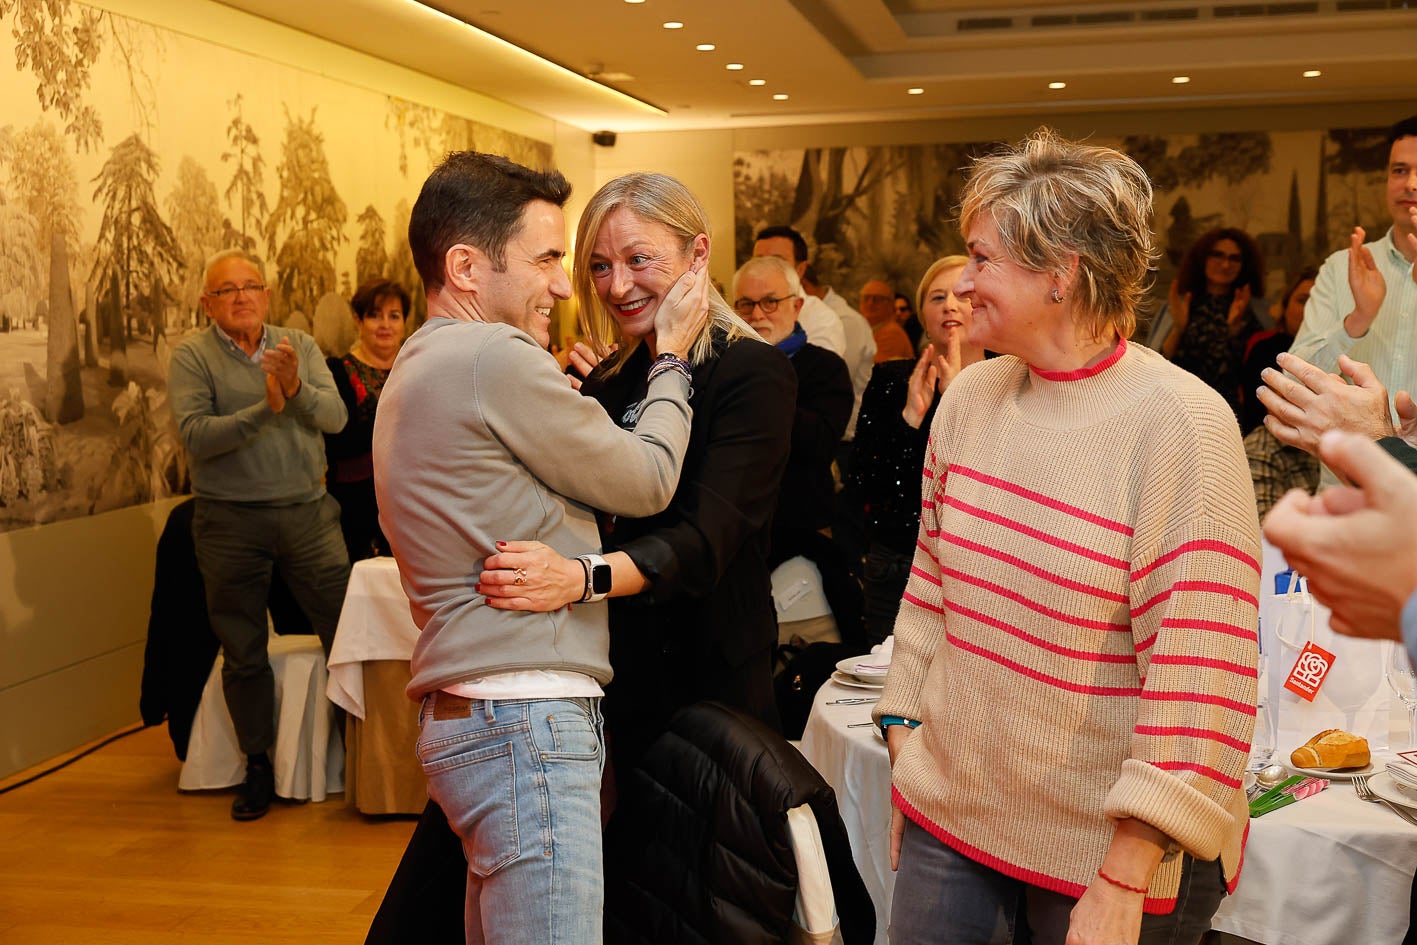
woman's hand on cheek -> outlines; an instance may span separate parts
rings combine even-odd
[[[708,321],[710,282],[707,266],[700,265],[696,270],[692,268],[679,277],[666,294],[655,315],[655,326],[659,353],[671,353],[683,359]]]

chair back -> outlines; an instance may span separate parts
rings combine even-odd
[[[823,925],[823,893],[832,900],[844,945],[864,945],[874,939],[875,911],[854,863],[832,790],[795,748],[758,720],[720,703],[704,702],[681,710],[633,771],[619,774],[617,807],[606,832],[606,941],[624,945],[659,945],[663,942],[750,945],[801,941],[802,925]],[[802,820],[793,810],[809,809],[818,837],[789,823]]]

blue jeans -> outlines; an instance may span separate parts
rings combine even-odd
[[[1076,899],[1024,883],[963,856],[907,818],[901,848],[900,865],[893,894],[889,933],[891,945],[1010,945],[1016,941],[1038,945],[1063,945],[1067,936],[1070,914]],[[1210,921],[1225,895],[1224,878],[1218,862],[1198,862],[1186,856],[1175,908],[1169,915],[1143,915],[1139,945],[1195,945],[1210,928]]]
[[[477,701],[438,692],[424,698],[417,752],[428,781],[428,793],[442,808],[462,843],[468,871],[465,917],[466,941],[473,945],[598,945],[602,941],[603,889],[600,806],[600,783],[605,754],[599,699]]]

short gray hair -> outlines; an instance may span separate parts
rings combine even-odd
[[[748,259],[734,274],[730,293],[736,301],[740,279],[745,276],[763,270],[780,274],[788,287],[790,297],[804,297],[804,291],[799,277],[794,266],[779,257],[773,256],[759,256]]]
[[[967,235],[975,219],[986,212],[996,225],[1003,248],[1010,258],[1028,270],[1060,275],[1068,271],[1070,254],[1078,256],[1078,268],[1070,293],[1083,326],[1100,338],[1109,327],[1125,338],[1134,331],[1138,309],[1146,295],[1147,276],[1159,254],[1152,234],[1153,192],[1145,171],[1131,158],[1113,149],[1069,141],[1044,126],[1014,146],[974,160],[959,212],[961,231]]]
[[[239,248],[230,248],[217,252],[206,259],[203,270],[203,286],[204,290],[210,278],[212,270],[223,261],[230,259],[239,259],[251,265],[259,274],[263,284],[266,280],[263,263],[259,258]]]

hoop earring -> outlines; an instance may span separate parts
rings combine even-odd
[[[1062,303],[1065,299],[1065,298],[1057,288],[1053,288],[1051,295],[1051,301],[1056,304]]]

